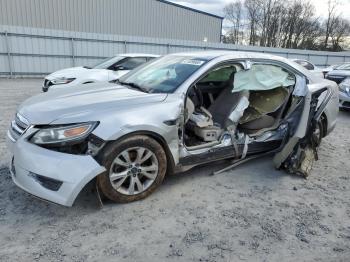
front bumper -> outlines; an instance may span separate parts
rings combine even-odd
[[[35,196],[45,200],[66,206],[72,206],[77,196],[86,184],[99,174],[105,171],[105,168],[101,166],[89,155],[74,155],[56,152],[32,144],[27,141],[25,135],[14,142],[8,137],[7,140],[8,146],[13,155],[13,162],[10,169],[13,182],[19,187],[25,191]],[[45,178],[49,181],[59,181],[59,186],[57,190],[48,189],[38,178]]]
[[[340,90],[339,93],[339,107],[342,108],[350,109],[350,92],[345,92],[347,91]]]

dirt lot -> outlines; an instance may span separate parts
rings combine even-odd
[[[109,261],[312,261],[349,261],[350,249],[350,112],[340,112],[337,128],[330,136],[323,140],[319,153],[320,159],[314,167],[311,177],[307,180],[275,170],[269,157],[242,165],[229,172],[214,176],[209,176],[210,171],[218,169],[218,164],[195,169],[187,173],[167,177],[159,190],[143,201],[124,205],[108,203],[102,209],[98,209],[96,198],[89,188],[82,192],[72,209],[46,203],[36,199],[14,186],[9,176],[7,165],[10,157],[5,144],[6,129],[15,112],[16,106],[26,98],[40,92],[41,80],[0,80],[0,261]]]

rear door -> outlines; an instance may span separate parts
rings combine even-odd
[[[298,76],[298,77],[295,89],[293,93],[293,103],[290,111],[285,118],[285,120],[289,126],[289,136],[285,141],[284,145],[281,151],[275,155],[274,160],[276,168],[285,168],[289,173],[294,173],[306,177],[309,175],[313,163],[317,158],[317,145],[313,135],[321,115],[329,101],[332,95],[332,88],[325,86],[323,87],[318,84],[308,85],[305,77]]]

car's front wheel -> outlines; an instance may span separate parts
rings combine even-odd
[[[320,146],[322,139],[325,135],[325,131],[326,125],[324,116],[321,116],[320,120],[317,123],[314,131],[312,135],[313,135],[313,139],[315,143],[316,146]]]
[[[102,154],[101,158],[101,162],[105,167],[107,171],[97,177],[97,183],[99,188],[106,197],[113,201],[123,203],[130,202],[142,199],[151,194],[162,182],[166,173],[167,167],[167,161],[165,151],[159,143],[153,139],[147,136],[143,136],[137,135],[112,144],[107,147]]]

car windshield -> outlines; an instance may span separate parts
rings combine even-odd
[[[350,70],[350,63],[348,64],[344,64],[336,67],[335,70]]]
[[[119,83],[136,87],[138,87],[144,91],[150,93],[172,93],[187,79],[196,71],[208,61],[206,59],[187,56],[168,55],[151,62],[138,69],[133,71],[119,79]]]
[[[112,65],[120,61],[126,57],[120,56],[116,56],[114,57],[110,57],[105,59],[94,66],[91,68],[98,69],[106,69],[110,67]]]

